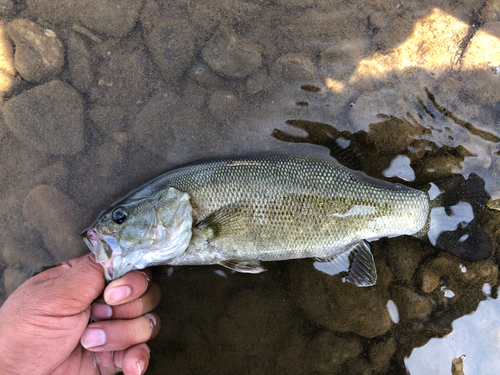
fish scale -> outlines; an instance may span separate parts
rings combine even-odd
[[[484,190],[484,181],[472,173],[467,180],[462,176],[431,184],[423,191],[371,178],[360,172],[350,170],[330,161],[296,157],[271,156],[243,158],[193,164],[169,171],[130,193],[101,214],[82,235],[97,261],[103,265],[107,280],[113,280],[132,270],[160,264],[181,265],[203,265],[218,264],[239,272],[259,273],[265,270],[260,262],[312,257],[329,263],[335,269],[342,261],[340,254],[348,254],[349,265],[344,279],[359,286],[375,285],[377,277],[375,264],[367,241],[385,237],[409,235],[428,240],[433,245],[465,260],[478,261],[490,258],[493,250],[491,241],[480,225],[478,218],[490,196]]]
[[[241,259],[278,260],[308,257],[331,257],[346,250],[361,240],[396,235],[417,233],[425,224],[429,209],[428,198],[425,192],[396,185],[378,186],[362,180],[350,171],[330,162],[300,158],[269,157],[240,159],[236,162],[215,162],[186,167],[166,175],[155,182],[160,186],[171,186],[189,194],[202,220],[222,207],[234,205],[245,207],[245,227],[240,231],[208,241],[200,246],[193,246],[172,264],[196,264],[201,261],[217,262],[232,256]]]

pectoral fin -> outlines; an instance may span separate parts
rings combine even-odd
[[[266,269],[261,265],[260,261],[256,260],[227,260],[219,263],[220,265],[232,270],[239,272],[246,273],[250,273],[254,274],[259,273],[266,271]]]
[[[376,284],[377,278],[376,268],[373,257],[370,250],[369,244],[365,241],[361,241],[350,250],[337,257],[320,259],[316,258],[316,260],[324,263],[327,267],[323,266],[317,266],[315,267],[323,272],[333,275],[336,274],[341,274],[345,275],[345,281],[361,287],[372,286]]]
[[[229,205],[218,210],[209,215],[208,217],[195,226],[202,231],[207,239],[211,240],[235,233],[241,233],[245,228],[247,221],[247,211],[243,205]]]

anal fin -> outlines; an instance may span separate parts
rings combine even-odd
[[[345,276],[345,281],[361,287],[372,286],[376,284],[377,278],[376,268],[373,257],[370,250],[369,244],[363,240],[347,251],[336,257],[324,258],[315,258],[321,264],[314,264],[317,269],[330,275],[341,274]]]
[[[266,269],[261,265],[260,261],[256,260],[227,260],[219,263],[220,265],[232,270],[239,272],[246,273],[250,273],[254,274],[259,273],[266,271]]]

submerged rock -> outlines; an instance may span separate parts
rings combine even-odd
[[[462,68],[461,75],[464,80],[462,86],[462,91],[466,97],[470,98],[471,103],[482,105],[494,105],[500,101],[500,42],[498,38],[500,34],[500,21],[486,22],[475,34],[468,45],[462,59]]]
[[[358,287],[348,283],[343,283],[340,276],[330,276],[313,268],[308,272],[304,272],[299,261],[290,262],[290,284],[291,290],[297,291],[297,304],[303,308],[305,313],[316,323],[337,332],[353,332],[364,337],[371,338],[383,335],[390,329],[392,322],[386,307],[387,299],[385,292],[387,285],[383,280],[378,280],[375,286],[368,288]],[[379,278],[383,279],[382,272],[379,272]],[[312,262],[308,260],[302,262]]]
[[[330,331],[320,331],[311,335],[302,335],[294,336],[285,349],[277,359],[277,366],[276,373],[291,374],[304,374],[308,373],[321,374],[334,374],[341,370],[343,365],[348,361],[352,360],[361,354],[363,347],[362,340],[354,335],[347,337],[341,337],[336,335]]]
[[[258,71],[262,64],[262,58],[260,48],[255,44],[243,38],[230,29],[222,27],[217,32],[206,44],[202,52],[203,59],[210,67],[214,71],[228,78],[244,78]]]
[[[41,266],[48,266],[53,264],[53,259],[43,248],[31,245],[27,246],[26,243],[22,243],[17,241],[8,241],[3,248],[3,257],[6,263],[11,267],[21,266],[28,269],[35,269]]]
[[[17,267],[12,267],[6,269],[3,274],[5,293],[6,297],[13,293],[18,287],[31,277],[32,273],[26,271],[21,268]]]
[[[146,43],[155,63],[161,72],[164,78],[167,82],[174,81],[181,77],[189,67],[194,58],[195,47],[194,42],[195,35],[188,21],[180,19],[166,19],[153,25],[150,30],[146,30],[145,35]]]
[[[66,33],[61,35],[61,37],[66,47],[66,52],[70,82],[75,88],[81,92],[88,93],[94,81],[93,63],[93,59],[83,39],[72,30],[66,30]]]
[[[16,47],[15,54],[15,65],[16,69],[26,81],[33,83],[50,80],[56,77],[62,70],[64,63],[64,49],[62,44],[53,30],[45,29],[41,26],[33,22],[26,19],[17,19],[9,23],[8,28],[8,32]]]
[[[56,80],[24,92],[8,101],[3,108],[3,114],[7,125],[17,138],[41,152],[58,155],[72,155],[81,151],[84,146],[83,138],[84,116],[83,102],[77,91],[70,86],[58,80]]]
[[[123,37],[128,35],[138,21],[140,11],[143,1],[141,0],[80,0],[76,3],[79,11],[78,16],[81,23],[89,28],[113,37]]]
[[[82,220],[86,218],[81,209],[67,196],[64,193],[53,187],[48,185],[39,185],[30,191],[23,204],[23,210],[24,216],[29,223],[38,229],[42,236],[46,247],[53,257],[56,262],[80,256],[88,251],[81,239],[80,234],[83,227]]]

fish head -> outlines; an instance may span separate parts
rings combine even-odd
[[[134,195],[126,197],[112,205],[109,209],[101,213],[93,224],[82,233],[82,237],[98,262],[103,266],[106,279],[110,281],[118,278],[130,271],[145,268],[152,265],[166,264],[187,249],[191,238],[194,212],[190,202],[190,196],[172,187],[149,194]]]

